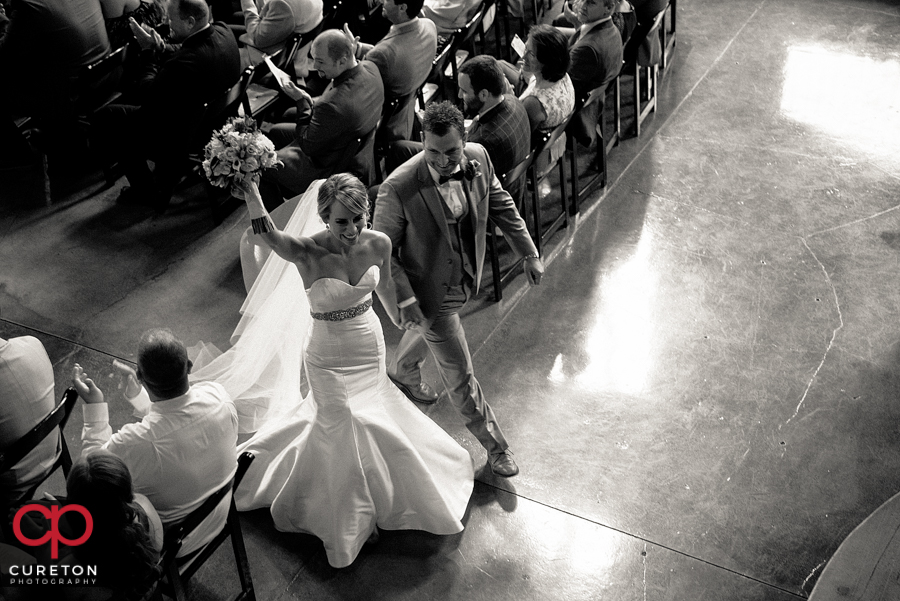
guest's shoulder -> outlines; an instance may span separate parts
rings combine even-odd
[[[437,35],[437,30],[436,26],[433,21],[425,17],[417,17],[417,23],[416,27],[417,31],[424,33],[427,35],[433,36],[436,41]]]
[[[191,391],[195,398],[210,398],[225,402],[232,402],[231,397],[220,383],[209,381],[203,381],[191,384]]]

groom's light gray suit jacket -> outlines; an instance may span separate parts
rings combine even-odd
[[[415,295],[426,318],[435,317],[449,285],[459,284],[452,281],[452,245],[442,200],[429,171],[422,152],[397,168],[381,185],[375,204],[374,228],[388,235],[393,245],[392,276],[396,284],[398,303]],[[463,239],[463,247],[476,271],[475,284],[477,292],[482,275],[489,215],[505,234],[508,242],[519,256],[537,252],[530,235],[509,194],[501,187],[487,153],[481,145],[470,143],[465,146],[461,168],[474,159],[480,164],[476,178],[462,181],[468,203],[468,217],[471,221],[472,239]]]

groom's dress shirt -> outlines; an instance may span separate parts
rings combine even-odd
[[[84,427],[82,435],[82,455],[98,449],[105,449],[121,458],[131,473],[135,492],[143,494],[149,498],[165,525],[183,519],[230,479],[236,470],[236,448],[238,432],[237,410],[222,385],[209,382],[193,384],[186,394],[172,399],[150,403],[146,396],[136,404],[136,413],[144,415],[140,422],[127,424],[114,434],[108,424],[108,403],[84,404]],[[186,555],[209,541],[221,528],[227,515],[230,496],[226,497],[216,510],[186,541],[180,555]]]

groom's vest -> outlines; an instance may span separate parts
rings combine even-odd
[[[460,284],[470,289],[474,281],[475,271],[469,256],[465,249],[463,240],[467,235],[470,239],[474,239],[469,212],[468,199],[464,197],[463,208],[464,212],[458,220],[454,217],[439,191],[438,194],[441,198],[441,203],[448,228],[451,246],[453,250],[452,261],[452,276],[449,281],[455,284]]]

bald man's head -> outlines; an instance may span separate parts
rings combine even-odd
[[[356,65],[356,60],[353,54],[353,43],[344,33],[336,29],[331,29],[322,32],[315,39],[312,45],[311,51],[313,59],[313,68],[319,72],[320,77],[331,80]]]

